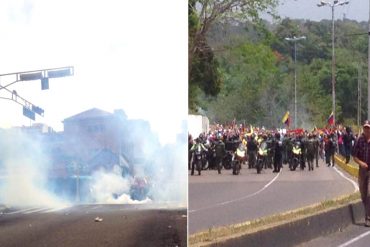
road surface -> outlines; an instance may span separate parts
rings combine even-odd
[[[0,205],[0,246],[13,247],[17,246],[40,247],[58,247],[67,246],[71,247],[118,246],[166,246],[170,247],[181,246],[186,246],[187,240],[187,224],[186,209],[182,208],[169,208],[165,206],[152,208],[146,205],[82,205],[64,208],[25,207],[17,208],[6,208]],[[95,222],[96,217],[102,218],[102,222]]]
[[[189,176],[189,235],[213,227],[223,226],[242,222],[306,206],[343,195],[355,192],[356,182],[348,180],[348,176],[342,172],[336,167],[328,167],[320,160],[319,168],[315,168],[313,172],[309,172],[307,168],[303,171],[299,170],[292,172],[285,164],[283,170],[279,173],[274,173],[269,169],[262,171],[262,174],[257,174],[255,169],[249,169],[244,164],[240,176],[233,176],[231,170],[223,170],[222,175],[218,175],[214,170],[203,171],[201,176]]]
[[[341,230],[333,234],[317,238],[302,244],[298,246],[302,247],[325,247],[329,246],[346,247],[370,247],[370,228],[364,226],[364,222],[359,222],[361,223],[351,225],[348,227]]]

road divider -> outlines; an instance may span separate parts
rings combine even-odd
[[[363,221],[363,207],[360,201],[360,194],[358,192],[341,197],[291,211],[266,217],[251,221],[224,227],[212,228],[189,236],[189,246],[204,246],[293,246],[310,240],[317,237],[339,231],[351,224]]]

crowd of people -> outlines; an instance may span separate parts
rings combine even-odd
[[[217,169],[219,174],[222,174],[222,169],[230,169],[235,165],[233,161],[242,152],[242,164],[248,164],[249,169],[256,168],[258,174],[263,169],[273,169],[273,172],[279,172],[284,164],[289,164],[289,168],[293,171],[298,167],[303,170],[307,167],[309,171],[314,170],[314,166],[318,167],[320,158],[324,160],[327,166],[334,166],[334,154],[338,153],[342,155],[346,158],[346,163],[349,163],[352,148],[357,137],[352,131],[350,127],[340,127],[328,129],[319,129],[315,128],[311,131],[301,129],[287,130],[268,130],[261,128],[246,127],[243,125],[236,126],[235,124],[230,126],[214,125],[208,133],[201,133],[198,137],[194,138],[189,134],[189,168],[192,176],[196,167],[195,150],[199,150],[202,154],[198,156],[202,167],[197,167],[199,176],[202,170],[209,169]],[[237,153],[240,150],[244,151]]]
[[[353,161],[358,164],[359,169],[358,176],[359,188],[362,200],[365,210],[365,226],[370,227],[370,121],[366,120],[363,126],[362,134],[358,135],[353,133],[350,127],[343,127],[339,126],[335,128],[325,129],[315,129],[310,131],[299,129],[285,131],[279,130],[266,130],[263,128],[246,128],[242,125],[238,126],[234,125],[225,127],[221,125],[217,125],[207,133],[203,133],[194,139],[189,133],[189,169],[191,169],[191,175],[194,175],[195,163],[197,163],[198,174],[201,175],[201,169],[217,169],[220,175],[223,168],[229,169],[239,163],[234,160],[248,164],[248,169],[257,168],[257,174],[263,169],[273,168],[273,172],[279,172],[284,164],[289,164],[290,170],[294,170],[299,166],[303,171],[308,166],[309,171],[314,170],[314,166],[319,167],[319,159],[324,159],[327,166],[334,166],[334,154],[337,153],[345,157],[345,163],[349,163],[351,155],[353,157]],[[198,159],[194,159],[196,153],[198,153]],[[234,158],[242,155],[242,159]],[[233,174],[239,175],[233,169]]]

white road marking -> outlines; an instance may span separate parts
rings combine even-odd
[[[61,207],[53,208],[45,211],[41,213],[49,213],[59,211],[70,207],[68,206],[63,206]]]
[[[222,206],[239,201],[241,201],[254,196],[260,193],[269,187],[279,176],[281,172],[281,170],[273,179],[262,188],[259,190],[251,194],[244,196],[243,197],[232,200],[219,203],[214,204],[209,206],[197,209],[187,211],[190,213],[194,213],[195,212],[204,210],[220,206]]]
[[[370,234],[370,231],[368,231],[348,241],[347,242],[340,245],[337,247],[344,247],[348,246],[353,243],[361,239]]]
[[[4,213],[8,215],[14,214],[27,212],[28,211],[37,209],[39,207],[34,207],[32,208],[28,208],[20,210],[15,211],[8,213]]]
[[[48,210],[50,210],[50,207],[41,207],[43,208],[39,208],[34,210],[23,212],[23,214],[29,214],[43,211]]]
[[[96,206],[90,209],[92,210],[97,209],[102,207],[102,205],[97,205],[99,206]]]
[[[351,179],[347,177],[339,170],[335,167],[334,166],[334,170],[341,176],[347,180],[354,186],[355,190],[354,192],[360,191],[359,190],[359,188],[357,183]]]
[[[8,213],[4,212],[3,214],[7,215],[18,214],[18,213],[25,214],[29,214],[39,212],[43,213],[47,213],[59,211],[71,207],[69,206],[60,206],[62,207],[57,207],[53,208],[49,207],[35,207],[27,208],[11,212]]]

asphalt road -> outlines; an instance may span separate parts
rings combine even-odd
[[[187,240],[187,224],[186,209],[182,208],[170,208],[165,205],[147,206],[149,205],[82,205],[59,209],[37,207],[35,208],[5,208],[0,205],[0,247],[24,246],[33,247],[61,247],[67,246],[71,247],[126,246],[166,246],[170,247],[179,246],[186,246]],[[104,220],[100,222],[95,222],[95,217],[99,217]]]
[[[298,246],[303,247],[325,247],[329,246],[346,247],[346,246],[351,247],[370,247],[370,228],[364,226],[364,222],[360,223],[351,225],[348,227],[337,232],[333,234],[317,238],[305,243]]]
[[[299,170],[292,172],[285,164],[283,170],[279,173],[274,173],[269,169],[262,171],[262,174],[257,174],[255,169],[249,169],[244,164],[240,176],[233,176],[231,170],[223,170],[223,175],[218,175],[216,170],[203,171],[201,176],[189,176],[189,235],[212,227],[223,226],[242,222],[306,206],[343,195],[351,193],[355,191],[354,182],[350,182],[339,174],[339,167],[337,170],[332,167],[328,167],[320,160],[319,168],[315,168],[313,172]]]

